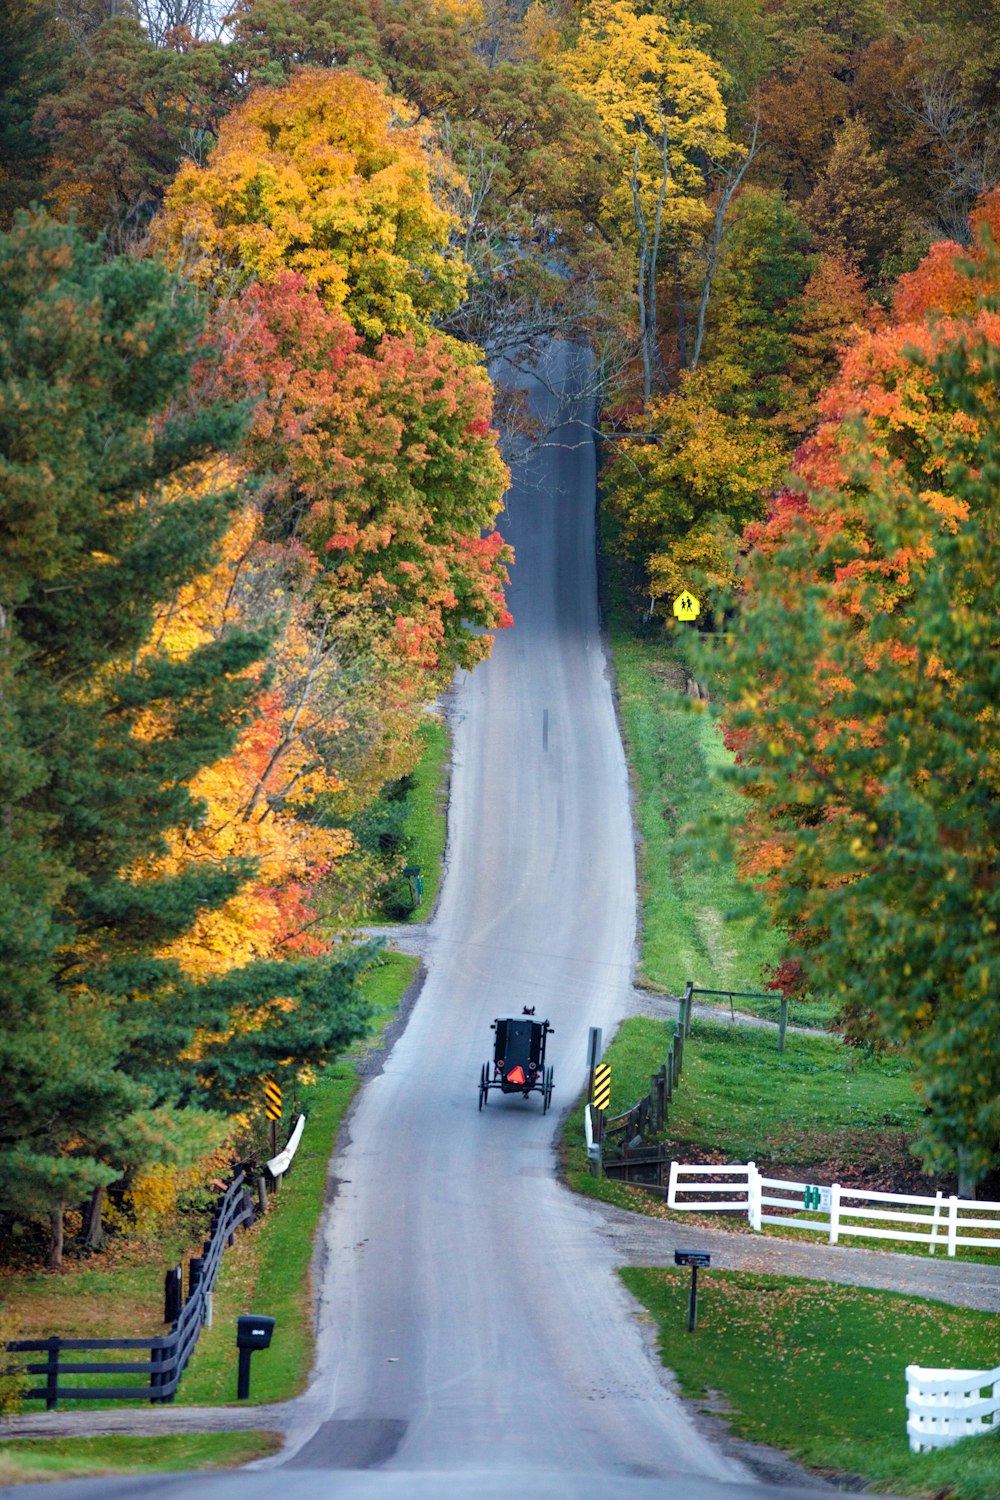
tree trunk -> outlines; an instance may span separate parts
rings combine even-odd
[[[958,1151],[958,1195],[960,1199],[972,1201],[976,1199],[977,1178],[970,1170],[968,1164],[968,1152],[961,1147]]]
[[[64,1221],[65,1204],[61,1203],[50,1212],[50,1242],[47,1263],[48,1269],[53,1270],[61,1269],[63,1255]]]
[[[639,151],[636,145],[631,183],[634,210],[639,239],[637,282],[637,297],[639,322],[640,345],[643,367],[643,386],[644,406],[648,407],[652,388],[652,365],[650,355],[650,340],[647,303],[646,299],[648,250],[648,231],[639,191]]]
[[[682,368],[688,367],[687,320],[683,278],[681,266],[679,246],[674,249],[674,264],[676,284],[676,306],[678,349],[678,357]]]
[[[105,1235],[102,1222],[103,1201],[106,1188],[102,1185],[93,1189],[90,1201],[85,1212],[80,1238],[87,1247],[96,1250],[104,1249]]]

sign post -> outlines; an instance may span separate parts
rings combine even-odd
[[[602,1029],[597,1027],[591,1027],[589,1031],[587,1061],[588,1076],[587,1095],[588,1100],[592,1102],[594,1095],[594,1073],[601,1056],[602,1048]]]
[[[688,1332],[693,1333],[697,1327],[697,1274],[699,1268],[707,1268],[710,1264],[710,1253],[701,1251],[676,1250],[674,1254],[675,1264],[691,1266],[691,1280],[688,1313]]]
[[[597,1121],[597,1135],[599,1140],[603,1142],[604,1128],[604,1115],[609,1106],[611,1087],[611,1069],[608,1063],[598,1063],[594,1069],[592,1102]]]
[[[265,1106],[265,1113],[270,1125],[271,1154],[273,1158],[278,1155],[277,1138],[277,1123],[280,1119],[282,1114],[282,1091],[279,1084],[271,1079],[267,1079],[264,1084]]]

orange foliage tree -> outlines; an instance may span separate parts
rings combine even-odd
[[[901,279],[889,320],[859,336],[843,356],[840,374],[822,401],[824,421],[798,457],[798,485],[779,495],[766,522],[749,529],[746,587],[730,657],[726,733],[751,810],[741,837],[742,869],[760,881],[790,944],[775,981],[786,991],[807,988],[838,997],[847,1034],[859,1040],[902,1043],[916,1060],[929,1110],[920,1146],[928,1163],[959,1168],[967,1187],[995,1161],[1000,1130],[996,1101],[999,1061],[984,1006],[997,980],[998,880],[996,693],[997,470],[1000,426],[995,384],[1000,362],[1000,192],[994,192],[974,214],[975,249],[968,257],[956,244],[937,244],[913,273]]]

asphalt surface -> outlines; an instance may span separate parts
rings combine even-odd
[[[736,1458],[708,1440],[669,1389],[614,1267],[622,1260],[588,1209],[555,1181],[553,1148],[560,1117],[584,1084],[588,1026],[610,1027],[629,1007],[635,927],[635,867],[626,770],[599,631],[594,558],[594,457],[588,429],[567,425],[518,472],[500,528],[518,550],[510,598],[516,625],[498,636],[491,660],[458,683],[452,708],[455,737],[446,880],[425,948],[427,979],[412,1016],[379,1075],[368,1080],[350,1122],[350,1141],[336,1159],[337,1198],[327,1222],[318,1316],[318,1363],[306,1395],[282,1409],[283,1453],[239,1473],[61,1483],[47,1488],[52,1497],[145,1495],[203,1497],[394,1497],[508,1496],[513,1490],[561,1500],[656,1496],[688,1500],[740,1500],[769,1493]],[[553,1109],[543,1116],[540,1095],[491,1098],[482,1113],[477,1108],[479,1069],[492,1052],[491,1020],[529,1005],[553,1024],[548,1059],[556,1070]],[[553,352],[549,382],[572,381],[578,355],[564,347]],[[782,1489],[787,1497],[823,1493],[807,1487]],[[535,392],[547,414],[556,408],[551,396]],[[258,1410],[254,1424],[275,1426]]]

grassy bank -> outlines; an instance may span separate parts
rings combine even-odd
[[[303,1092],[302,1109],[309,1121],[291,1174],[273,1199],[270,1213],[253,1233],[239,1238],[235,1249],[227,1253],[216,1289],[214,1326],[203,1333],[177,1397],[178,1404],[221,1404],[235,1401],[236,1369],[234,1331],[237,1314],[253,1312],[275,1316],[276,1322],[271,1349],[255,1357],[251,1390],[253,1404],[283,1400],[301,1392],[307,1382],[313,1351],[310,1268],[315,1235],[327,1192],[327,1165],[339,1128],[359,1085],[354,1054],[346,1054],[312,1088]],[[418,960],[402,954],[389,954],[365,977],[365,992],[373,1007],[373,1036],[377,1036],[394,1013],[402,996],[418,970]]]
[[[312,1360],[309,1270],[315,1233],[325,1197],[327,1165],[342,1120],[360,1083],[356,1060],[367,1044],[359,1044],[323,1073],[315,1085],[301,1091],[299,1103],[308,1123],[291,1172],[273,1199],[271,1212],[225,1254],[216,1288],[214,1326],[203,1334],[177,1395],[177,1404],[210,1404],[235,1400],[234,1320],[239,1312],[273,1314],[277,1320],[272,1348],[255,1358],[252,1389],[254,1401],[282,1400],[303,1388]],[[3,1299],[20,1337],[41,1337],[57,1331],[64,1337],[137,1337],[166,1331],[162,1323],[164,1270],[182,1260],[191,1242],[176,1225],[156,1243],[113,1248],[92,1263],[70,1263],[62,1275],[37,1274],[6,1278]],[[373,1010],[369,1046],[377,1040],[419,968],[417,958],[388,953],[363,977],[363,992]],[[141,1383],[138,1377],[121,1377],[121,1383]],[[38,1410],[37,1402],[29,1402],[25,1410]],[[92,1404],[73,1402],[74,1409]]]
[[[908,1065],[898,1057],[880,1061],[846,1048],[837,1039],[789,1034],[784,1053],[779,1055],[774,1031],[695,1020],[685,1048],[683,1077],[670,1107],[667,1126],[661,1138],[670,1142],[679,1160],[755,1161],[768,1175],[806,1173],[811,1180],[893,1186],[903,1179],[914,1182],[913,1190],[926,1191],[926,1181],[906,1149],[918,1120],[919,1106]],[[611,1115],[627,1110],[649,1089],[650,1077],[667,1055],[674,1023],[641,1017],[625,1021],[604,1055],[612,1070]],[[580,1108],[567,1128],[567,1163],[576,1187],[586,1168]],[[618,1195],[618,1185],[590,1181],[585,1190]]]
[[[846,1480],[863,1476],[881,1490],[952,1500],[995,1500],[1000,1491],[1000,1435],[978,1437],[936,1454],[910,1454],[905,1428],[905,1366],[913,1362],[932,1367],[991,1368],[996,1362],[996,1320],[992,1315],[919,1299],[819,1282],[709,1270],[700,1278],[699,1327],[693,1336],[685,1331],[689,1274],[681,1269],[625,1269],[619,1274],[656,1322],[663,1363],[676,1374],[682,1394],[722,1412],[738,1435],[780,1448],[826,1476]]]
[[[740,880],[731,861],[714,858],[691,831],[715,818],[737,822],[743,813],[742,798],[719,774],[729,761],[712,710],[698,711],[685,693],[686,672],[659,623],[643,629],[640,616],[626,602],[615,558],[608,561],[605,601],[624,739],[633,784],[635,816],[640,834],[641,983],[679,995],[688,980],[708,989],[762,990],[765,966],[778,959],[778,939],[760,920],[761,900],[748,882]],[[820,1026],[834,1015],[832,1003],[791,1007],[790,1020]],[[743,1010],[777,1019],[778,999],[735,1002]]]
[[[277,1453],[282,1439],[276,1434],[263,1431],[198,1435],[171,1435],[153,1438],[112,1436],[98,1438],[26,1439],[0,1442],[0,1484],[11,1485],[42,1480],[65,1480],[103,1475],[232,1468]]]
[[[412,787],[407,799],[405,831],[409,844],[409,862],[422,868],[423,896],[408,920],[415,922],[426,920],[430,915],[437,897],[442,875],[447,829],[447,791],[451,744],[448,726],[442,718],[428,714],[421,725],[420,736],[424,746],[422,757],[412,775]]]

